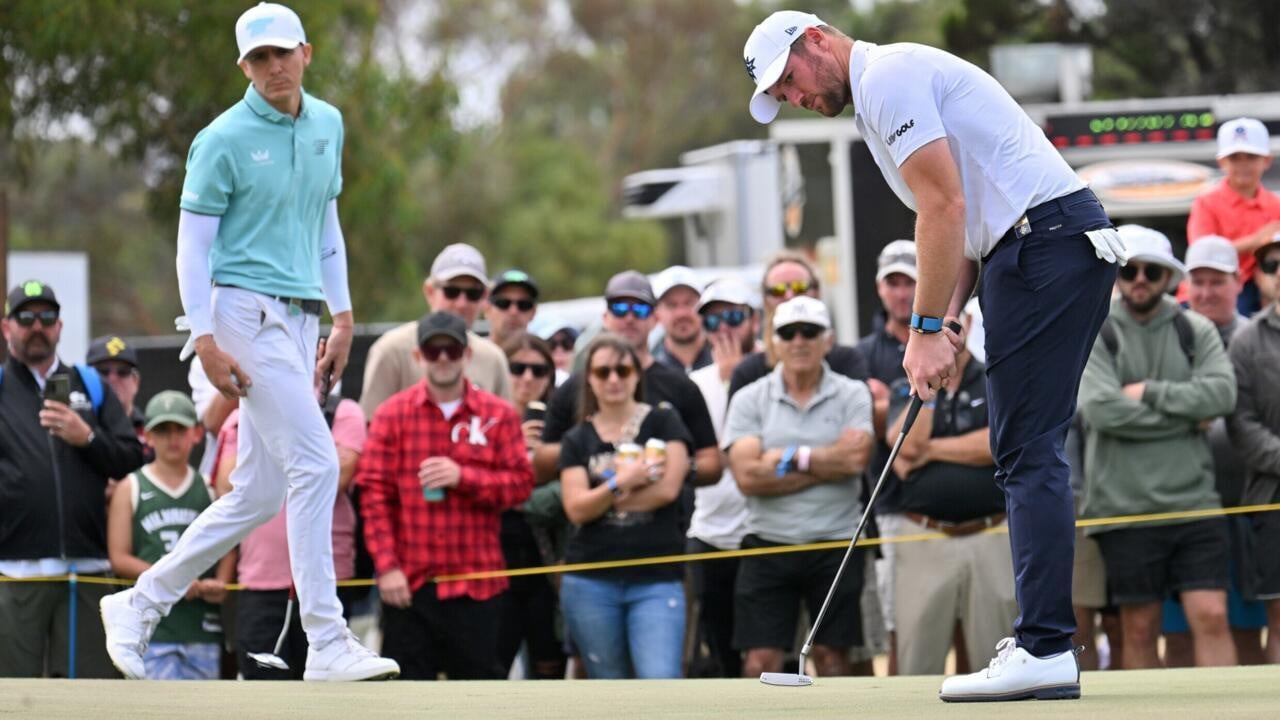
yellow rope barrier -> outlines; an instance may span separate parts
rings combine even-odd
[[[443,582],[552,574],[633,567],[846,548],[849,540],[834,540],[807,544],[660,556],[622,560],[571,564],[478,572],[433,577],[432,582]],[[1082,528],[1178,520],[1191,520],[1251,513],[1280,511],[1280,503],[1236,507],[1160,513],[1077,520],[1076,527]],[[948,538],[944,533],[930,532],[884,538],[866,538],[858,541],[857,547],[928,541]],[[134,584],[132,580],[76,574],[76,580],[80,583],[123,586]],[[69,582],[71,575],[16,578],[0,575],[0,583],[29,582]],[[363,578],[338,581],[338,587],[367,587],[376,584],[374,579]],[[1007,533],[1007,526],[1002,524],[974,534]],[[227,586],[228,590],[243,590],[243,585],[233,583]]]

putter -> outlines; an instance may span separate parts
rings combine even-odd
[[[274,669],[282,671],[289,671],[289,666],[280,656],[291,623],[296,597],[295,587],[291,585],[289,591],[284,622],[272,653],[247,653],[248,657],[260,666],[266,669]]]
[[[863,514],[825,598],[806,638],[799,655],[798,673],[762,672],[759,680],[764,684],[788,687],[801,687],[813,685],[813,678],[805,673],[806,660],[811,650],[814,639],[852,554],[870,516],[876,499],[905,439],[909,433],[922,406],[922,402],[918,395],[913,394],[901,429],[888,457],[879,479],[873,489]],[[948,327],[958,334],[962,329],[955,321],[948,323]]]

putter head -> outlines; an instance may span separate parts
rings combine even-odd
[[[760,681],[765,684],[769,685],[789,687],[801,687],[813,685],[813,679],[809,675],[794,673],[768,672],[763,672],[760,677]]]
[[[281,658],[271,653],[247,653],[248,657],[260,666],[267,669],[274,669],[282,671],[288,671],[290,666]]]

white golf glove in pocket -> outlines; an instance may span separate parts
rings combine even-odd
[[[1115,228],[1104,228],[1084,233],[1095,248],[1096,256],[1110,263],[1117,263],[1122,266],[1127,264],[1128,252],[1120,235]]]
[[[179,361],[184,362],[194,355],[194,335],[190,335],[180,352]],[[175,328],[177,332],[181,333],[185,332],[190,333],[191,329],[190,321],[186,315],[175,317]]]

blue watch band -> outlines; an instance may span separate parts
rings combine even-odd
[[[797,446],[792,445],[785,448],[776,469],[776,475],[780,478],[784,477],[789,471],[793,469],[793,464],[795,455],[798,450]]]
[[[943,328],[944,322],[943,318],[938,317],[922,316],[913,312],[910,322],[910,329],[915,332],[925,334],[930,334],[940,332]]]

